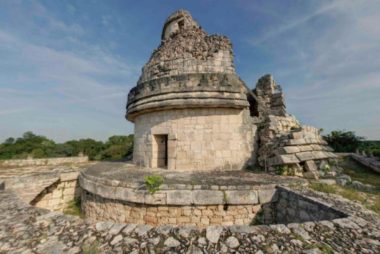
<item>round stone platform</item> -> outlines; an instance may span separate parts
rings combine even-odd
[[[251,224],[257,213],[261,211],[263,204],[271,203],[275,198],[276,186],[293,184],[302,185],[307,182],[303,179],[292,177],[275,176],[266,174],[256,174],[245,171],[180,172],[176,171],[140,169],[131,164],[123,163],[99,163],[82,172],[79,179],[83,190],[82,199],[82,208],[87,218],[94,221],[105,220],[110,220],[119,222],[140,223],[155,225],[167,224],[204,226],[217,224],[228,225],[236,225]],[[148,193],[143,177],[150,175],[161,175],[164,181],[159,190],[153,194]]]

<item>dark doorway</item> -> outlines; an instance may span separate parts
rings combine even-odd
[[[156,161],[156,166],[160,168],[167,168],[168,162],[168,135],[154,135],[156,143],[155,156],[157,160]]]

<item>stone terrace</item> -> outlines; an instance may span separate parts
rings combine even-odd
[[[190,188],[201,189],[210,189],[222,186],[250,186],[248,187],[263,185],[287,184],[291,183],[296,184],[302,184],[307,182],[306,180],[296,177],[263,174],[254,174],[248,171],[222,171],[182,171],[174,170],[172,171],[164,169],[162,170],[158,169],[140,168],[134,164],[121,162],[102,162],[89,167],[85,172],[86,175],[105,180],[111,182],[116,183],[115,181],[124,186],[139,187],[144,183],[144,176],[153,175],[160,175],[164,177],[165,182],[161,189],[164,189],[170,186],[171,187],[182,189]]]
[[[204,229],[198,229],[191,227],[177,227],[167,226],[153,227],[145,225],[123,224],[117,224],[109,222],[87,223],[80,218],[63,215],[63,214],[29,206],[19,200],[12,191],[0,191],[0,253],[79,253],[83,251],[95,250],[101,253],[229,253],[237,252],[242,253],[329,253],[333,251],[337,253],[380,253],[380,223],[378,218],[371,212],[359,205],[337,196],[330,196],[305,189],[298,193],[338,207],[351,217],[329,221],[310,222],[298,224],[294,223],[286,225],[281,224],[266,226],[233,226],[229,227],[211,226]]]

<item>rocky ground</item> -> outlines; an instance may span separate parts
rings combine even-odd
[[[179,227],[164,226],[153,228],[147,225],[117,224],[110,222],[100,222],[96,224],[90,224],[78,217],[74,217],[29,206],[19,200],[12,191],[0,191],[0,253],[380,253],[380,222],[378,217],[373,213],[365,209],[360,205],[336,196],[319,193],[309,190],[301,190],[302,194],[313,197],[342,208],[350,217],[331,221],[309,222],[300,224],[222,227],[216,226],[211,226],[205,229],[199,229],[188,227]]]

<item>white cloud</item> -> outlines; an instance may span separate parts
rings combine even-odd
[[[338,5],[338,1],[334,1],[334,2],[320,6],[318,9],[313,12],[297,18],[298,19],[291,20],[290,22],[283,24],[281,24],[266,32],[257,38],[254,38],[250,39],[250,43],[255,46],[262,44],[273,38],[274,38],[292,29],[294,29],[303,24],[320,15],[322,15],[335,9]]]
[[[127,133],[131,131],[131,127],[124,118],[126,100],[126,96],[129,90],[136,82],[139,72],[138,68],[107,48],[101,47],[93,41],[89,42],[83,39],[84,31],[80,25],[73,23],[69,24],[55,17],[41,4],[33,1],[29,6],[32,11],[25,15],[29,27],[25,32],[19,28],[14,31],[9,27],[0,24],[0,68],[4,74],[0,76],[0,102],[1,106],[0,115],[0,140],[9,136],[20,136],[24,131],[31,130],[46,135],[61,141],[71,138],[88,137],[103,139],[113,134]],[[35,15],[45,22],[43,26],[34,20]],[[38,31],[31,36],[27,31]],[[15,3],[14,10],[18,11],[19,6]],[[54,33],[60,33],[56,36],[49,36]]]
[[[348,1],[335,0],[326,4],[326,1],[321,1],[320,7],[300,17],[295,17],[284,24],[273,24],[273,29],[251,42],[256,47],[267,50],[275,60],[275,69],[271,71],[285,90],[289,111],[308,124],[313,124],[328,130],[335,129],[348,129],[356,131],[361,135],[366,136],[371,139],[380,139],[380,132],[374,119],[380,119],[380,46],[380,2],[368,0]]]

